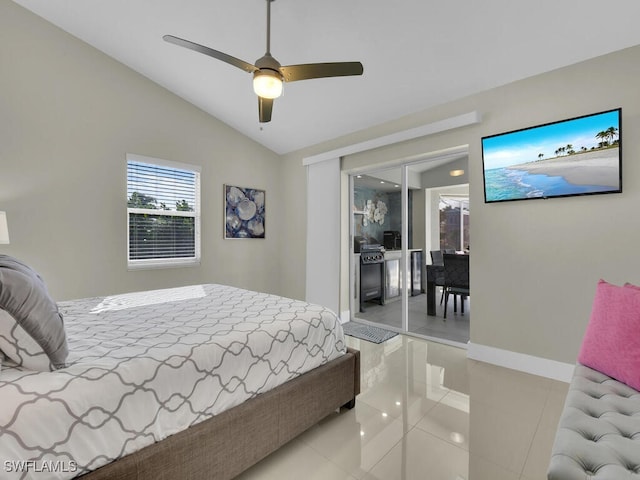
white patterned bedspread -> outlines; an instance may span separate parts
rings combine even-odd
[[[342,329],[335,315],[323,307],[281,297],[219,285],[193,286],[58,303],[64,318],[70,352],[66,368],[52,372],[34,372],[17,368],[5,360],[0,375],[0,478],[71,478],[94,469],[206,419],[340,356],[346,351]]]

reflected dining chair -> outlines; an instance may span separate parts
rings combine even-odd
[[[461,314],[464,314],[464,298],[470,295],[469,280],[469,255],[459,254],[443,254],[444,266],[444,291],[445,295],[444,306],[444,318],[446,319],[449,296],[454,294],[454,314],[457,310],[457,306],[456,295],[460,295],[461,310]]]
[[[438,270],[435,281],[435,285],[438,286],[443,287],[440,302],[441,306],[444,298],[444,269],[443,254],[441,250],[431,250],[430,254],[432,262],[432,265],[443,267]]]
[[[431,258],[433,266],[434,265],[444,265],[443,260],[443,254],[441,250],[431,250],[430,253]]]

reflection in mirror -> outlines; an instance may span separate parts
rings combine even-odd
[[[469,341],[470,301],[465,299],[465,312],[448,312],[444,323],[444,305],[438,301],[442,295],[439,290],[435,300],[428,309],[427,296],[427,265],[431,263],[430,250],[469,251],[469,208],[467,174],[452,178],[450,170],[468,171],[466,154],[454,158],[434,159],[386,169],[368,171],[352,176],[351,218],[353,244],[351,264],[352,280],[351,310],[353,319],[397,331],[402,331],[455,344],[465,344]],[[407,224],[403,231],[402,214],[403,172],[405,168]],[[407,249],[407,272],[402,269],[402,247]],[[406,284],[407,288],[406,313],[403,313],[403,297]],[[407,326],[403,325],[403,318],[407,318]]]

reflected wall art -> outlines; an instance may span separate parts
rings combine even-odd
[[[224,186],[225,196],[225,239],[265,238],[265,191],[258,189],[226,185]]]

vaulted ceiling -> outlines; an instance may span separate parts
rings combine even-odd
[[[636,25],[640,14],[640,1],[621,0],[606,4],[592,0],[540,0],[531,3],[508,0],[460,1],[406,0],[278,0],[272,3],[271,53],[284,65],[315,62],[362,61],[365,70],[362,76],[310,80],[285,84],[284,96],[275,100],[272,121],[262,124],[258,122],[257,99],[251,87],[252,75],[210,57],[164,42],[161,37],[168,33],[219,50],[251,63],[264,54],[266,39],[266,0],[13,0],[19,4],[135,70],[275,152],[286,153],[376,125],[471,94],[640,43],[640,30]]]

